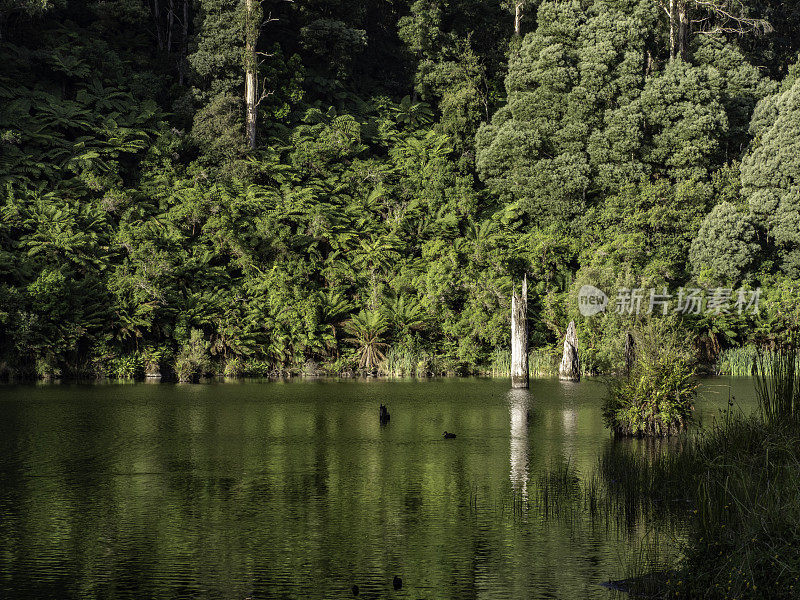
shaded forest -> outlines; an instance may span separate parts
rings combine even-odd
[[[578,312],[577,291],[587,283],[612,293],[619,288],[762,290],[760,311],[699,311],[676,324],[710,362],[725,348],[771,344],[797,327],[800,272],[800,5],[776,0],[375,0],[1,0],[0,5],[0,373],[7,377],[131,377],[159,369],[186,379],[208,374],[261,376],[275,373],[385,371],[408,375],[488,372],[508,349],[511,289],[528,275],[530,344],[547,354],[558,345],[571,319],[578,323],[582,364],[589,373],[619,368],[630,318],[612,311],[586,319]]]

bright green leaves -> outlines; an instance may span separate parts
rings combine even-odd
[[[16,292],[8,297],[4,285],[0,285],[0,314],[4,315],[0,329],[15,342],[15,350],[10,356],[12,367],[21,373],[27,373],[37,358],[54,365],[67,363],[71,369],[75,367],[74,358],[86,347],[103,337],[110,319],[109,295],[102,280],[113,255],[109,248],[110,225],[105,214],[94,204],[69,200],[53,192],[48,194],[8,194],[2,210],[4,226],[0,235],[0,257],[11,259],[0,265],[3,281],[13,281]]]
[[[690,260],[695,274],[699,276],[701,281],[705,280],[715,284],[725,284],[736,285],[758,260],[761,249],[757,239],[757,233],[753,217],[748,213],[727,202],[723,202],[715,207],[705,219],[691,248]]]
[[[423,102],[414,102],[409,96],[405,96],[398,105],[392,108],[397,125],[406,128],[415,129],[421,126],[429,124],[433,121],[433,112],[428,104]]]
[[[603,88],[609,84],[600,73],[607,72],[620,60],[625,60],[624,52],[611,49],[604,53],[583,51],[583,28],[588,28],[586,14],[577,3],[544,2],[539,9],[539,28],[525,38],[520,48],[512,57],[506,82],[509,103],[495,115],[491,123],[480,130],[477,137],[477,170],[491,190],[507,202],[519,200],[533,218],[544,222],[569,221],[582,212],[592,187],[592,167],[587,149],[593,126],[598,126],[598,118],[609,105],[603,103]],[[585,42],[594,46],[607,44],[597,40],[598,30],[592,29],[593,38]],[[612,64],[601,63],[604,55]]]
[[[800,83],[796,82],[786,91],[767,98],[760,103],[753,121],[753,132],[756,137],[752,147],[742,164],[742,181],[745,195],[749,201],[750,209],[780,250],[784,269],[795,277],[800,273]]]
[[[665,175],[676,181],[696,179],[708,179],[712,168],[719,159],[720,142],[727,130],[728,120],[721,102],[720,80],[717,72],[689,65],[682,61],[673,61],[661,72],[649,80],[642,93],[637,109],[645,116],[644,125],[648,134],[643,141],[642,160],[650,165],[651,173]]]
[[[291,156],[292,163],[301,173],[312,175],[329,173],[333,163],[352,158],[365,150],[366,146],[361,143],[361,125],[352,115],[337,115],[333,108],[324,113],[318,109],[311,109],[306,113],[303,124],[297,127],[292,136],[295,149]]]
[[[384,351],[389,346],[385,342],[383,337],[388,328],[386,319],[380,311],[367,311],[363,310],[353,316],[345,325],[346,331],[352,336],[349,340],[356,348],[359,368],[369,371],[376,370],[384,358]]]
[[[576,3],[543,2],[539,9],[538,28],[526,37],[511,60],[507,81],[508,102],[477,135],[477,170],[492,191],[506,202],[519,201],[533,219],[545,222],[570,222],[586,209],[629,184],[666,178],[673,182],[709,180],[727,150],[729,124],[726,104],[732,111],[758,94],[759,80],[756,73],[728,66],[743,80],[724,85],[717,69],[675,61],[648,75],[647,28],[656,27],[658,14],[637,2],[632,12],[599,0],[588,13]]]
[[[105,216],[95,205],[89,203],[81,204],[64,200],[52,193],[32,197],[21,210],[21,228],[24,233],[19,237],[19,246],[35,264],[49,265],[56,268],[69,265],[78,272],[86,273],[106,269],[108,257],[108,237],[111,232]]]

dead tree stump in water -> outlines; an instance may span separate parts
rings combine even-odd
[[[633,368],[636,357],[635,340],[633,335],[630,331],[626,333],[625,356],[625,375],[629,376]]]
[[[578,353],[578,342],[575,322],[571,321],[568,327],[564,343],[563,355],[559,371],[559,375],[561,380],[579,381],[581,375]]]
[[[379,421],[382,426],[387,424],[390,420],[390,415],[386,406],[381,404],[379,407]]]
[[[527,275],[523,280],[521,295],[514,289],[512,294],[511,337],[511,376],[512,388],[528,388],[529,384],[528,353],[527,298]]]

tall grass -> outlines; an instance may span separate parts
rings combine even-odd
[[[548,377],[556,375],[558,371],[556,360],[550,348],[540,348],[530,351],[528,356],[529,366],[529,372],[531,376],[538,377]]]
[[[718,371],[720,375],[735,376],[750,376],[752,373],[753,362],[757,354],[757,349],[753,346],[745,346],[738,348],[732,348],[724,350],[719,357]]]
[[[511,360],[511,352],[507,350],[495,349],[492,355],[492,360],[489,372],[494,377],[506,377],[510,376]]]
[[[379,371],[381,374],[389,377],[427,377],[435,368],[432,357],[428,354],[423,352],[417,352],[407,349],[398,349],[393,347],[388,350],[385,355],[385,359],[380,364]]]
[[[557,374],[557,367],[555,359],[550,348],[537,348],[529,351],[528,357],[529,373],[531,377],[549,377]],[[510,376],[511,361],[511,354],[509,350],[495,349],[492,355],[491,362],[488,372],[492,377],[506,377]]]
[[[720,375],[731,376],[751,376],[753,373],[753,367],[756,360],[761,360],[760,365],[763,371],[770,371],[772,367],[773,352],[765,351],[760,352],[756,346],[750,345],[737,348],[724,349],[720,355],[717,369]],[[800,356],[797,356],[795,361],[796,369],[800,370]]]
[[[787,599],[800,597],[800,392],[800,372],[797,368],[797,351],[792,349],[756,356],[751,364],[760,411],[752,416],[728,410],[722,420],[694,437],[683,439],[681,447],[668,454],[658,453],[647,457],[608,453],[601,458],[601,473],[606,484],[619,481],[623,505],[645,499],[668,507],[671,503],[688,506],[688,535],[681,560],[675,564],[676,572],[663,579],[662,589],[650,597],[695,598],[766,598]],[[632,580],[641,575],[641,570],[630,570]]]
[[[798,354],[794,346],[766,356],[759,352],[753,361],[753,370],[756,393],[764,420],[768,423],[791,423],[795,425],[800,424],[800,369],[798,363]]]
[[[767,421],[761,416],[733,416],[703,436],[695,449],[696,459],[703,469],[693,484],[696,490],[694,518],[690,521],[692,529],[683,565],[684,597],[731,598],[800,598],[800,477],[800,437],[796,427],[789,427],[777,420]]]

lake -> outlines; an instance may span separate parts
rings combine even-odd
[[[361,598],[456,599],[609,598],[601,582],[624,575],[624,565],[649,527],[648,523],[628,523],[622,528],[578,510],[556,518],[544,517],[536,482],[550,466],[568,461],[584,480],[596,469],[599,454],[614,442],[600,420],[604,385],[599,382],[564,383],[554,380],[532,381],[530,391],[512,391],[506,379],[437,379],[426,381],[332,381],[242,382],[183,385],[170,384],[0,385],[0,598],[315,599],[352,598],[351,586],[358,584]],[[703,383],[695,416],[707,424],[727,405],[731,393],[746,412],[756,404],[750,379],[709,379]],[[680,542],[680,522],[658,533],[665,548]],[[387,404],[392,418],[385,428],[378,424],[378,405]],[[393,590],[393,576],[402,577],[403,589]],[[457,433],[456,439],[443,440],[444,430]]]

